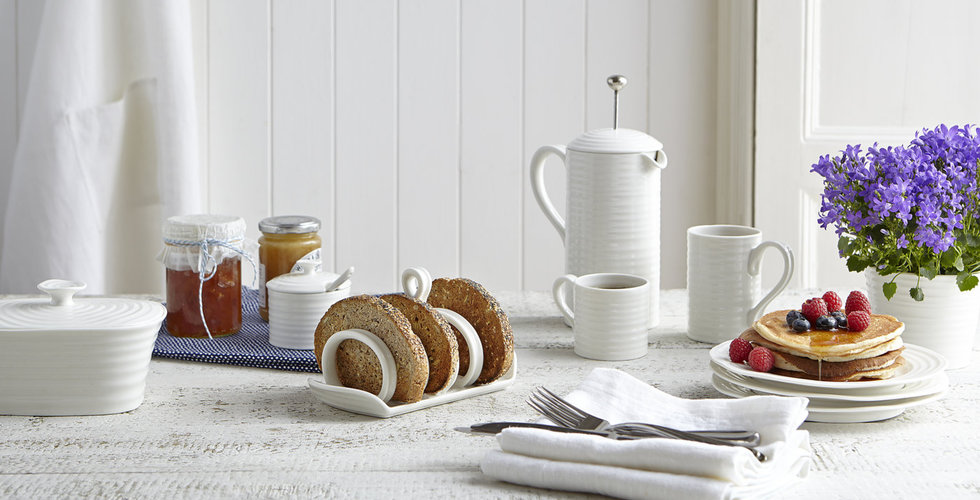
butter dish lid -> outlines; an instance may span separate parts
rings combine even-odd
[[[645,133],[637,130],[621,128],[604,128],[587,132],[575,139],[567,145],[567,149],[584,152],[597,153],[643,153],[659,151],[663,149],[663,145],[660,141]]]
[[[341,275],[329,272],[317,272],[316,268],[319,263],[318,261],[299,260],[297,264],[301,270],[281,275],[267,282],[267,289],[277,292],[292,294],[302,294],[325,293],[326,287],[332,284]],[[350,287],[352,283],[348,279],[336,289],[342,290]]]
[[[67,331],[112,330],[142,328],[160,324],[166,315],[166,308],[161,304],[153,301],[127,298],[89,297],[74,298],[75,294],[86,287],[84,283],[52,278],[41,283],[36,287],[49,295],[43,298],[23,298],[0,300],[0,331]]]

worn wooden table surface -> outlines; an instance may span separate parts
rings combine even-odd
[[[119,415],[80,417],[0,417],[0,498],[98,497],[103,498],[199,498],[203,497],[310,498],[567,498],[573,495],[506,484],[482,476],[478,465],[482,453],[496,446],[493,437],[465,435],[452,428],[487,420],[531,420],[535,415],[523,401],[537,384],[565,393],[575,387],[594,366],[617,367],[671,394],[689,398],[723,397],[710,386],[708,347],[686,339],[686,294],[682,289],[662,292],[663,320],[651,334],[649,354],[629,362],[599,362],[582,359],[573,354],[571,331],[561,323],[549,295],[542,293],[499,293],[511,319],[517,344],[518,380],[507,390],[388,419],[376,419],[335,410],[317,401],[307,386],[308,374],[152,359],[144,403],[135,411]],[[943,399],[883,422],[856,424],[803,424],[810,431],[815,460],[809,477],[784,496],[800,498],[980,498],[980,352],[974,351],[974,361],[968,368],[949,372],[952,388]],[[778,299],[773,308],[798,306],[802,292],[792,292]]]

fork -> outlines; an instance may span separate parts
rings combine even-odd
[[[586,425],[599,425],[606,424],[604,428],[614,428],[622,432],[640,435],[661,435],[674,432],[686,432],[714,438],[740,442],[751,445],[755,445],[759,443],[760,436],[757,432],[738,430],[682,431],[654,424],[634,422],[629,422],[617,424],[610,424],[606,421],[594,417],[596,421],[585,422]],[[585,417],[593,417],[586,412],[572,405],[545,388],[537,388],[538,393],[533,393],[528,403],[537,410],[554,421],[561,420],[564,426],[575,426]]]
[[[557,424],[572,428],[592,430],[609,430],[634,433],[638,435],[658,435],[662,437],[695,441],[710,444],[726,446],[737,446],[746,448],[760,461],[764,461],[768,458],[753,446],[759,442],[759,434],[746,431],[683,431],[654,424],[630,422],[619,424],[612,424],[575,406],[543,387],[538,387],[527,401],[537,411]],[[717,436],[729,436],[726,440]]]

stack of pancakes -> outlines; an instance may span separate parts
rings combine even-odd
[[[766,314],[740,336],[755,345],[767,347],[774,355],[773,373],[795,377],[829,381],[853,381],[869,379],[888,379],[905,363],[900,353],[904,350],[901,334],[905,325],[893,316],[872,314],[870,324],[864,331],[852,332],[846,330],[811,330],[796,333],[786,322],[787,309]]]

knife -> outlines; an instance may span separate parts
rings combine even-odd
[[[525,422],[489,422],[475,424],[468,427],[458,427],[455,429],[461,432],[495,434],[500,433],[503,429],[513,427],[542,429],[557,432],[595,435],[608,438],[624,440],[629,440],[636,439],[639,437],[625,435],[612,431],[604,431],[577,429],[558,426],[554,425]],[[646,437],[659,437],[651,435]]]

